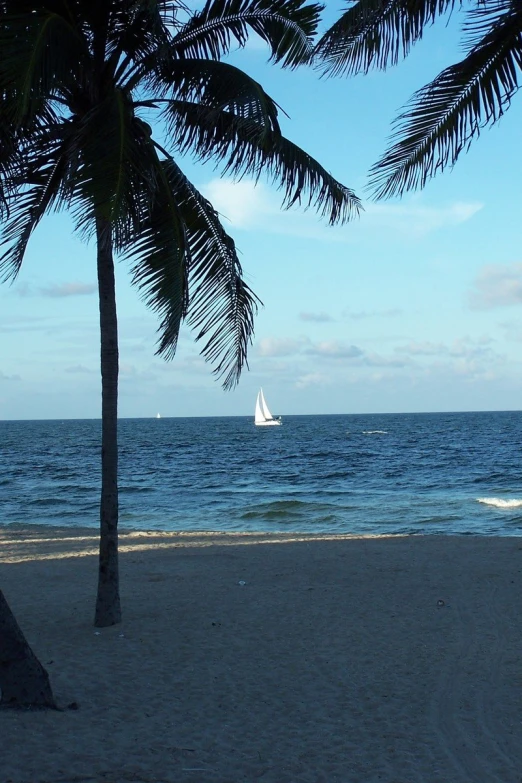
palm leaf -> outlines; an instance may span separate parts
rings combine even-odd
[[[216,211],[188,180],[174,161],[170,159],[157,162],[162,172],[157,176],[157,191],[142,200],[142,222],[140,232],[129,242],[125,255],[132,260],[133,283],[139,288],[146,303],[160,318],[158,353],[168,359],[174,357],[182,320],[188,316],[188,323],[197,331],[196,340],[206,340],[201,352],[214,366],[214,373],[224,378],[223,384],[226,389],[236,383],[246,360],[247,348],[253,336],[253,322],[258,300],[241,278],[241,268],[234,243],[222,226]]]
[[[171,37],[166,24],[168,9],[173,6],[178,4],[166,3],[159,0],[120,0],[119,3],[111,3],[111,13],[107,39],[108,51],[112,52],[116,64],[121,66],[119,58],[123,53],[136,63],[141,63],[145,58],[153,56],[157,60],[157,52],[170,44]]]
[[[16,97],[16,115],[13,119],[18,124],[27,122],[38,115],[54,96],[74,87],[80,78],[82,65],[87,54],[85,43],[74,27],[65,17],[44,8],[36,10],[32,13],[0,15],[0,94]]]
[[[444,70],[435,80],[415,94],[395,124],[395,141],[371,170],[371,185],[377,198],[384,198],[422,187],[437,171],[454,164],[460,154],[484,126],[496,122],[509,104],[514,93],[518,90],[522,68],[522,4],[516,4],[510,0],[496,0],[474,10],[466,29],[472,48],[464,60]]]
[[[259,300],[243,280],[241,266],[233,240],[224,229],[214,208],[188,180],[172,159],[163,164],[186,228],[190,302],[188,323],[197,330],[196,340],[206,340],[201,352],[206,359],[215,365],[214,372],[218,377],[224,377],[223,385],[226,390],[237,382],[247,357],[247,349],[253,338],[254,320]],[[170,348],[163,339],[158,352],[168,355]]]
[[[214,109],[225,109],[240,117],[250,118],[274,130],[279,131],[278,114],[279,108],[273,99],[265,92],[260,84],[238,68],[228,63],[203,59],[174,60],[161,64],[161,79],[151,75],[154,89],[161,94],[173,94],[177,100],[186,101]],[[147,104],[154,105],[154,99]],[[162,105],[159,100],[155,105]]]
[[[188,305],[188,285],[186,263],[186,250],[185,229],[178,205],[175,201],[165,176],[158,188],[155,198],[142,198],[142,217],[140,226],[132,240],[128,244],[125,254],[126,258],[132,260],[132,282],[136,285],[148,307],[160,317],[159,333],[161,334],[159,352],[170,358],[175,354],[182,319],[186,316]],[[163,169],[162,163],[157,164]]]
[[[284,190],[283,207],[288,208],[296,204],[307,207],[312,206],[328,219],[330,224],[347,221],[360,211],[360,201],[351,190],[337,181],[316,160],[280,134],[250,118],[238,117],[227,111],[210,109],[185,101],[171,101],[165,111],[168,129],[173,144],[183,153],[192,151],[203,161],[214,160],[224,163],[224,172],[238,178],[248,173],[257,178],[264,172],[280,188]]]
[[[45,213],[54,208],[59,208],[70,199],[71,193],[66,170],[70,167],[70,136],[65,126],[56,125],[48,129],[47,138],[42,135],[34,142],[32,149],[26,150],[25,160],[25,169],[20,165],[8,191],[9,197],[7,203],[9,218],[1,234],[0,246],[8,246],[0,257],[0,272],[2,281],[16,277],[22,264],[29,239]]]
[[[154,191],[157,162],[149,126],[136,117],[133,105],[124,91],[116,88],[101,102],[84,116],[76,120],[76,133],[75,142],[81,161],[74,190],[74,211],[77,229],[89,237],[95,229],[95,217],[100,216],[112,223],[116,250],[124,247],[141,225],[142,213],[142,193]]]
[[[23,164],[23,158],[21,154],[15,127],[9,115],[5,99],[0,106],[0,221],[9,215],[8,201],[11,193],[16,192],[16,186],[15,184],[18,180],[18,173]]]
[[[421,38],[425,27],[457,4],[460,0],[358,0],[346,10],[333,26],[322,36],[315,49],[315,56],[325,61],[324,71],[332,75],[366,73],[373,67],[384,69],[397,63],[401,57],[407,56],[413,44]]]
[[[314,4],[305,4],[305,0],[209,0],[199,13],[195,13],[172,41],[177,57],[220,59],[229,52],[233,41],[242,47],[246,44],[250,30],[258,34],[270,47],[273,60],[287,66],[293,67],[309,59],[312,51],[312,40],[317,28],[321,6]]]

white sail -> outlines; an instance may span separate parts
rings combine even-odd
[[[255,417],[255,424],[259,426],[280,425],[282,420],[273,417],[267,405],[261,388],[256,398]]]
[[[265,420],[269,420],[274,418],[273,417],[269,409],[265,399],[264,396],[262,388],[260,391],[260,398],[261,409],[262,409]]]
[[[255,424],[259,424],[264,422],[265,418],[261,404],[261,390],[258,394],[256,401],[255,414]]]

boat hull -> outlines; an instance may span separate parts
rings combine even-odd
[[[268,420],[259,422],[255,422],[255,426],[279,426],[283,423],[279,420],[274,420],[276,419],[272,420]]]

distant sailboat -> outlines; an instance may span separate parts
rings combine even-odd
[[[161,417],[160,413],[158,412],[156,416],[157,419],[160,419]]]
[[[255,409],[255,426],[276,426],[282,424],[281,417],[273,417],[266,403],[262,389],[260,389],[257,397]]]

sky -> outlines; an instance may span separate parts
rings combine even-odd
[[[185,172],[218,209],[239,250],[245,278],[262,301],[248,364],[235,390],[225,392],[199,354],[192,331],[183,327],[176,357],[168,363],[155,355],[158,323],[130,283],[129,271],[123,260],[116,265],[120,344],[120,417],[252,415],[260,385],[274,415],[497,410],[515,410],[521,407],[522,371],[521,128],[522,100],[519,95],[496,127],[484,131],[452,169],[430,181],[424,191],[377,203],[368,199],[367,172],[384,151],[394,117],[413,92],[460,56],[458,24],[462,18],[456,12],[448,24],[442,21],[430,29],[407,60],[391,70],[350,78],[323,79],[313,69],[284,70],[267,62],[267,50],[256,38],[230,59],[254,77],[290,116],[280,118],[284,134],[321,162],[338,179],[363,197],[364,211],[359,218],[342,227],[330,227],[311,210],[280,211],[282,194],[263,178],[256,186],[249,177],[234,183],[211,165],[202,166],[187,158],[180,161]],[[98,310],[94,244],[87,245],[74,235],[68,214],[49,215],[33,235],[17,281],[0,286],[0,420],[98,418],[101,414]],[[343,4],[328,3],[327,19],[333,20]]]

